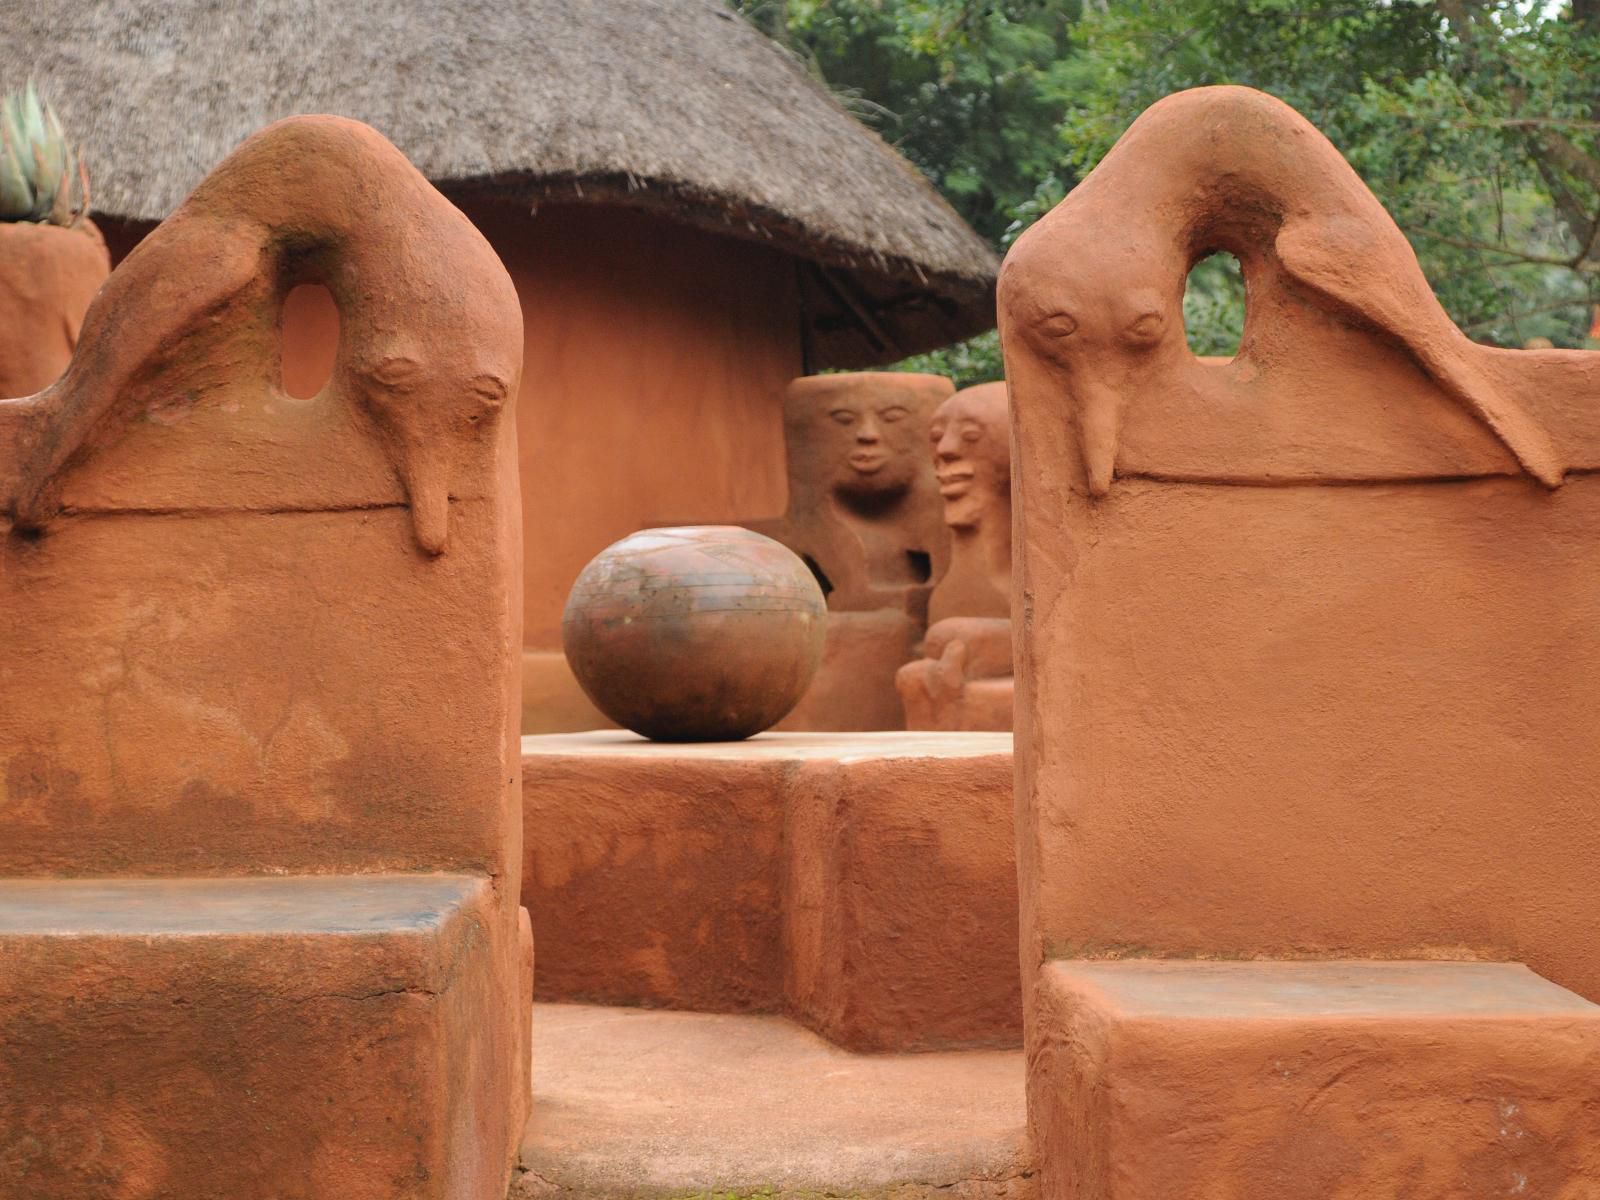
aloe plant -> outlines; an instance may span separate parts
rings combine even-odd
[[[0,100],[0,221],[46,223],[65,226],[77,225],[88,208],[88,180],[80,152],[71,149],[53,108],[41,99],[31,79],[24,89]]]

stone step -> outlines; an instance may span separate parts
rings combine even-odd
[[[488,929],[495,918],[492,888],[485,878],[452,874],[178,879],[0,880],[0,1196],[47,1200],[87,1200],[131,1196],[226,1196],[231,1200],[475,1199],[496,1193],[507,1165],[488,1131],[510,1111],[513,1047],[483,1028],[482,1014],[501,1007]]]
[[[511,1194],[513,1200],[687,1196],[711,1193],[823,1195],[883,1194],[1021,1198],[1031,1193],[1032,1178],[1024,1150],[1024,1067],[1020,1050],[868,1055],[845,1052],[782,1017],[689,1013],[563,1004],[536,1004],[534,1012],[534,1105]]]
[[[540,999],[720,1012],[785,1012],[845,1047],[866,1052],[1020,1045],[1022,1008],[1017,951],[1017,883],[1012,825],[1012,736],[1008,733],[769,733],[736,743],[660,745],[621,730],[523,738],[524,902],[532,917],[539,961],[536,985]]]
[[[1600,1008],[1517,964],[1458,962],[1214,962],[1129,960],[1112,962],[1056,961],[1042,968],[1028,1088],[1044,1200],[1284,1200],[1288,1198],[1381,1197],[1444,1200],[1483,1196],[1580,1197],[1600,1186]]]

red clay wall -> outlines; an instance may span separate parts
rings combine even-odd
[[[1600,1000],[1600,899],[1597,894],[1600,665],[1600,451],[1592,402],[1600,355],[1487,351],[1486,370],[1546,428],[1573,471],[1555,492],[1514,471],[1510,458],[1394,349],[1342,327],[1269,364],[1180,364],[1169,386],[1137,396],[1124,412],[1116,478],[1103,498],[1086,495],[1063,384],[1043,359],[1008,345],[1017,426],[1022,614],[1017,700],[1018,825],[1026,970],[1049,958],[1136,955],[1471,957],[1518,960],[1583,996]]]
[[[517,287],[524,309],[525,363],[519,413],[526,562],[525,645],[546,651],[560,648],[559,618],[572,582],[593,554],[631,531],[665,521],[711,523],[779,514],[786,499],[781,393],[802,370],[797,276],[793,260],[772,250],[682,227],[645,214],[600,207],[544,207],[531,222],[523,208],[467,204],[466,211],[500,253]]]

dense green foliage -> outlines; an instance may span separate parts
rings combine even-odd
[[[1397,218],[1450,314],[1476,339],[1509,346],[1543,336],[1562,346],[1582,345],[1600,289],[1600,0],[872,0],[733,0],[829,83],[854,110],[926,172],[956,209],[1000,250],[1089,171],[1142,108],[1174,90],[1210,83],[1240,83],[1263,88],[1289,101],[1327,133]],[[1219,257],[1197,267],[1184,310],[1196,351],[1225,353],[1236,343],[1244,304],[1236,264]],[[1000,373],[995,339],[990,336],[917,361],[968,382]]]

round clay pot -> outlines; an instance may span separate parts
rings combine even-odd
[[[99,231],[88,219],[71,228],[24,222],[0,224],[0,399],[31,395],[55,382],[70,361],[86,311],[111,270],[108,252]]]
[[[703,526],[648,530],[628,536],[600,553],[582,572],[571,590],[562,623],[564,649],[575,676],[596,706],[618,724],[658,741],[710,741],[743,739],[774,725],[800,701],[820,664],[826,618],[825,598],[810,571],[794,553],[770,538],[737,527]]]

